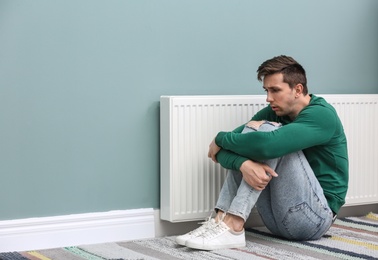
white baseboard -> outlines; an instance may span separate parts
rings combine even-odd
[[[152,209],[142,209],[115,211],[100,213],[90,213],[60,216],[0,221],[0,252],[22,251],[81,245],[111,242],[155,237],[155,229],[154,210]]]

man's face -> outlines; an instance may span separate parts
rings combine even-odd
[[[263,88],[267,93],[267,97],[266,101],[270,103],[272,109],[276,114],[278,116],[288,116],[293,119],[297,115],[297,111],[295,110],[296,98],[295,99],[296,93],[295,89],[291,89],[288,83],[283,82],[283,73],[278,73],[266,76],[263,81]]]

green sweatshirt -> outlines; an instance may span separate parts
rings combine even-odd
[[[322,98],[311,95],[311,99],[310,104],[303,109],[293,121],[286,117],[277,116],[273,110],[268,106],[264,108],[254,115],[251,120],[265,120],[279,122],[284,125],[277,130],[270,132],[253,132],[241,134],[244,124],[231,132],[219,132],[215,139],[216,144],[222,148],[217,155],[217,160],[224,168],[238,170],[244,161],[250,159],[255,161],[259,161],[276,158],[294,152],[302,150],[322,187],[330,208],[336,213],[344,203],[348,187],[348,162],[347,143],[342,124],[334,108]]]

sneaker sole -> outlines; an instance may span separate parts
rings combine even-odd
[[[192,243],[189,241],[187,241],[185,245],[186,246],[193,249],[206,250],[208,251],[220,249],[238,248],[245,247],[246,245],[246,243],[233,244],[225,245],[205,245]]]

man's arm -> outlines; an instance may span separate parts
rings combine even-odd
[[[228,151],[220,149],[216,156],[222,162],[221,165],[226,168],[233,167],[228,169],[239,170],[243,176],[243,179],[252,187],[257,190],[263,190],[273,177],[278,177],[277,173],[271,168],[267,165],[262,163],[252,161]]]
[[[253,132],[242,134],[230,132],[219,132],[215,139],[215,143],[220,147],[252,160],[262,160],[280,157],[287,154],[325,143],[330,139],[334,132],[336,127],[336,115],[328,109],[325,108],[321,109],[313,109],[301,112],[295,121],[271,132]]]
[[[239,170],[243,162],[249,159],[239,155],[231,151],[222,149],[215,143],[215,138],[209,146],[208,158],[209,156],[214,162],[219,163],[226,169]],[[262,109],[255,114],[249,122],[253,121],[266,120],[277,120],[277,116],[273,115],[273,119],[270,107],[269,106]],[[241,133],[246,125],[244,124],[231,131],[234,133]]]

